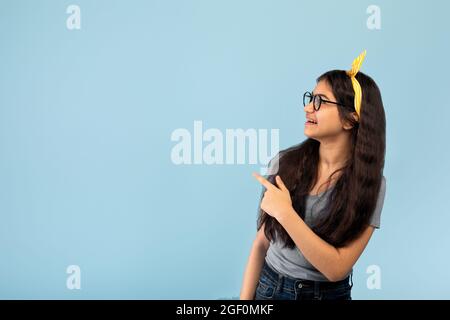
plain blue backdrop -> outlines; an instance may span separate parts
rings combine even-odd
[[[303,141],[304,114],[300,95],[314,87],[317,76],[330,69],[349,69],[354,58],[365,48],[368,52],[361,70],[374,78],[382,92],[387,122],[386,179],[387,191],[379,228],[355,267],[353,299],[450,299],[449,183],[450,155],[448,144],[449,94],[449,3],[445,1],[354,1],[196,1],[0,1],[0,299],[199,299],[238,298],[249,250],[255,235],[258,204],[262,188],[251,175],[260,165],[174,165],[170,156],[175,143],[170,139],[173,131],[182,127],[192,132],[195,119],[203,122],[203,128],[216,128],[224,132],[228,128],[280,129],[280,149]],[[68,30],[66,8],[73,3],[81,8],[81,30]],[[69,290],[66,286],[68,265],[81,267],[81,290]],[[374,4],[381,9],[381,30],[371,30],[366,26],[368,6]],[[369,290],[366,284],[368,266],[377,264],[381,271],[381,289]]]

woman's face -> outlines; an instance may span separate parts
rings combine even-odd
[[[306,120],[311,119],[317,122],[317,124],[307,123],[306,121],[304,125],[304,133],[307,137],[316,139],[320,141],[325,138],[335,137],[346,132],[346,130],[351,129],[351,125],[344,125],[341,121],[338,110],[339,106],[322,101],[319,111],[315,111],[314,107],[312,102],[305,106],[304,109],[306,116]],[[323,99],[328,100],[333,102],[337,102],[335,97],[332,92],[331,88],[327,82],[322,80],[317,83],[312,93],[314,95],[320,95]]]

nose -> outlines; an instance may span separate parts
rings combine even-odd
[[[314,108],[312,100],[310,103],[305,106],[304,107],[304,111],[307,113],[313,113],[315,111]]]

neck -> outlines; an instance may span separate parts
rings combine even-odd
[[[329,140],[321,141],[319,149],[319,170],[326,172],[332,172],[344,166],[349,157],[350,149],[349,139],[347,135],[341,135]]]

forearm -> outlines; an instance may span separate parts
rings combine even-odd
[[[290,236],[305,258],[330,281],[338,281],[342,274],[339,252],[336,248],[325,241],[314,233],[311,229],[293,209],[288,213],[287,213],[280,218],[279,222]]]
[[[242,288],[241,287],[240,298],[242,300],[253,300],[254,298],[260,275],[263,265],[266,254],[266,250],[261,246],[254,243],[251,250],[248,260],[243,279]]]

